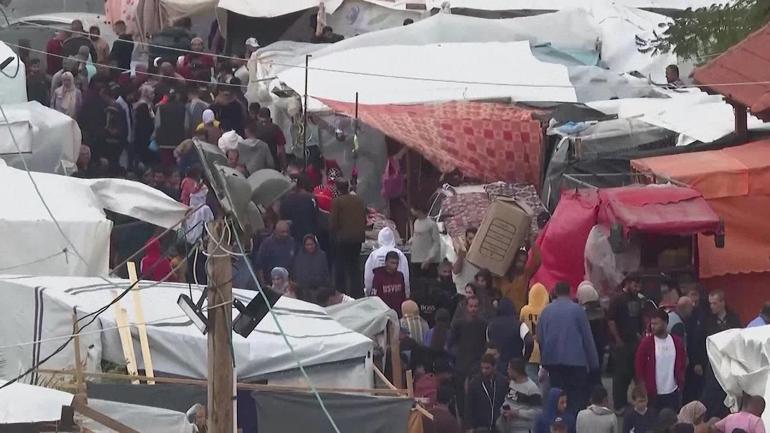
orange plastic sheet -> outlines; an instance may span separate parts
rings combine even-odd
[[[699,257],[701,278],[707,278],[725,275],[770,271],[770,218],[766,218],[770,213],[770,139],[725,149],[641,159],[632,161],[632,167],[639,172],[668,177],[687,184],[702,193],[714,210],[725,222],[725,248],[717,249],[713,242],[713,237],[699,236]]]

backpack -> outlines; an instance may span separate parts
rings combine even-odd
[[[382,196],[386,199],[393,199],[401,197],[404,193],[405,187],[405,181],[404,176],[401,172],[399,162],[393,158],[389,158],[386,165],[382,180]]]

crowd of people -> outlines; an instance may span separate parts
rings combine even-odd
[[[282,171],[294,181],[296,187],[265,213],[265,226],[248,244],[248,254],[233,258],[233,286],[257,290],[244,261],[251,261],[261,285],[285,296],[329,306],[368,296],[377,296],[400,316],[402,364],[415,373],[415,393],[434,413],[434,432],[537,433],[685,432],[763,433],[764,400],[758,396],[744,396],[740,413],[728,414],[722,390],[706,357],[706,337],[740,325],[738,317],[727,308],[723,291],[705,293],[694,278],[663,281],[655,294],[647,293],[639,278],[629,274],[607,305],[588,280],[573,288],[564,282],[548,288],[531,280],[541,263],[538,248],[530,239],[519,253],[505,276],[496,276],[465,259],[477,230],[469,227],[463,240],[453,245],[458,257],[451,263],[444,258],[438,228],[423,204],[413,204],[408,256],[396,245],[397,234],[388,226],[378,232],[378,247],[369,254],[361,270],[361,253],[369,223],[365,204],[356,194],[356,173],[345,179],[338,165],[315,153],[307,167],[286,151],[287,136],[273,123],[270,109],[248,102],[243,94],[245,62],[206,53],[204,40],[189,34],[190,50],[180,57],[175,52],[129,71],[134,44],[122,21],[114,24],[118,39],[110,48],[95,26],[86,31],[77,19],[68,31],[59,31],[48,44],[45,69],[39,59],[28,59],[26,72],[29,97],[77,120],[83,134],[77,177],[122,177],[142,181],[194,209],[171,248],[163,249],[164,239],[150,238],[140,267],[155,280],[206,282],[205,257],[199,253],[178,271],[186,253],[206,234],[201,224],[214,219],[215,210],[208,203],[210,194],[191,140],[195,137],[224,149],[230,166],[246,175],[267,167]],[[770,323],[770,305],[750,325]],[[331,30],[319,25],[319,38],[336,38]],[[251,40],[246,42],[246,57],[258,46]],[[173,149],[173,160],[164,160],[162,149]],[[178,32],[189,33],[189,22],[181,22]],[[612,376],[610,393],[601,379]],[[244,148],[250,149],[248,159],[239,154]]]

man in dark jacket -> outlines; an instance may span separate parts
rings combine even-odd
[[[509,362],[515,358],[519,358],[528,359],[530,358],[534,345],[534,341],[532,336],[528,329],[517,318],[514,306],[511,300],[507,298],[503,298],[499,302],[497,309],[497,316],[491,319],[488,325],[487,332],[488,340],[498,348],[500,355],[497,365],[497,371],[501,374],[506,374]]]
[[[500,415],[500,409],[509,390],[507,378],[496,371],[495,366],[496,361],[494,355],[486,354],[480,360],[480,375],[475,377],[469,382],[466,400],[466,415],[465,419],[467,426],[475,432],[494,432],[497,419]]]
[[[360,268],[360,260],[361,246],[365,238],[367,212],[363,202],[358,196],[350,194],[348,181],[339,177],[335,182],[340,195],[332,201],[331,212],[329,222],[329,230],[331,239],[335,246],[336,251],[334,255],[334,273],[336,288],[340,291],[356,298],[363,296]]]
[[[710,313],[705,316],[703,322],[703,332],[704,336],[699,347],[705,360],[706,348],[706,340],[708,337],[729,329],[741,328],[740,320],[736,314],[726,308],[725,297],[723,290],[715,290],[710,293],[708,298]],[[713,417],[723,418],[729,414],[729,410],[724,405],[724,401],[726,394],[716,379],[710,363],[706,362],[706,368],[704,372],[704,389],[700,400],[707,408],[707,413],[705,419],[709,419]]]
[[[318,209],[314,198],[311,192],[312,188],[306,175],[302,174],[298,179],[294,190],[285,195],[280,202],[280,215],[282,219],[291,221],[291,234],[297,242],[301,242],[306,235],[310,235],[317,236]]]
[[[110,59],[116,61],[118,67],[125,70],[130,69],[132,55],[134,48],[133,36],[127,33],[126,22],[119,20],[114,23],[114,32],[118,35],[118,39],[113,44],[110,54]]]

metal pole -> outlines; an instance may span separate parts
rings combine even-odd
[[[303,149],[304,171],[308,170],[307,169],[307,143],[308,121],[308,117],[307,113],[308,107],[308,84],[309,62],[311,55],[307,54],[305,57],[305,79],[303,119],[303,132],[302,137],[303,145]]]
[[[359,118],[359,94],[357,91],[355,94],[355,115],[354,130],[354,134],[358,134]]]

